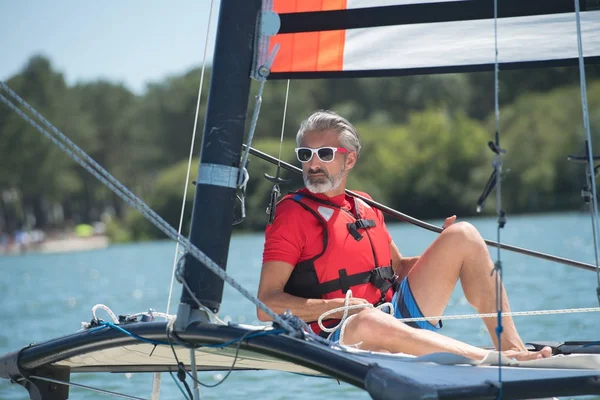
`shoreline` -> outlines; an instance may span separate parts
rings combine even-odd
[[[104,235],[95,235],[97,236],[81,237],[73,236],[57,239],[48,239],[40,242],[23,245],[12,244],[6,247],[0,247],[0,255],[16,255],[32,253],[44,254],[61,253],[84,251],[102,249],[108,247],[110,243],[108,236]]]

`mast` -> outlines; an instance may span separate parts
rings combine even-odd
[[[222,268],[226,269],[227,259],[232,229],[233,212],[244,131],[251,83],[250,76],[253,59],[256,27],[262,0],[221,0],[208,103],[200,156],[199,169],[193,207],[189,240]],[[202,304],[213,312],[218,312],[222,298],[224,282],[207,269],[201,262],[188,254],[184,255],[184,277],[194,295]],[[184,286],[181,296],[176,329],[183,329],[194,319],[207,319],[206,313],[193,311],[199,307]]]

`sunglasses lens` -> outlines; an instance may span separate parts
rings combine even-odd
[[[334,157],[334,153],[333,149],[329,148],[320,148],[318,151],[318,155],[321,160],[325,162],[327,162],[332,161]]]
[[[297,152],[297,156],[300,162],[306,162],[310,160],[312,156],[312,151],[309,149],[298,149]]]

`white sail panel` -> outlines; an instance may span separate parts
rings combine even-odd
[[[346,71],[400,69],[488,64],[494,62],[494,21],[489,19],[461,22],[446,22],[431,24],[403,25],[350,30],[346,31],[342,69]],[[498,58],[500,63],[526,62],[574,58],[578,57],[575,13],[498,19]],[[600,55],[600,11],[581,13],[582,33],[584,56],[588,57]]]

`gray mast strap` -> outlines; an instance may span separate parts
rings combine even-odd
[[[225,165],[208,163],[200,163],[199,172],[197,180],[198,184],[202,184],[218,186],[229,188],[236,188],[238,184],[238,177],[240,169],[239,168]]]

